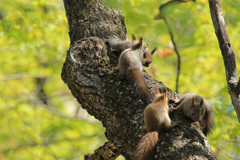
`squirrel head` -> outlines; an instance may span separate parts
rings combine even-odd
[[[152,56],[157,49],[157,47],[155,47],[151,52],[147,50],[145,53],[144,51],[143,58],[147,60],[146,61],[143,65],[143,66],[148,67],[149,67],[149,66],[152,62]]]
[[[154,89],[155,93],[153,103],[158,103],[156,102],[162,101],[167,104],[168,104],[167,89],[167,87],[166,86],[162,86],[161,89],[162,93],[159,92],[159,90],[156,85],[154,85]]]
[[[203,97],[202,97],[198,95],[193,95],[191,101],[191,103],[187,112],[186,112],[187,114],[186,115],[192,119],[194,121],[199,121],[202,125],[202,119],[205,113],[205,108],[204,104]]]

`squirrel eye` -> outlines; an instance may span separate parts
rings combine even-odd
[[[194,115],[194,113],[191,114]]]

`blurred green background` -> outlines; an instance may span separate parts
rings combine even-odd
[[[68,25],[62,0],[0,0],[0,103],[0,159],[7,160],[24,160],[79,159],[83,159],[84,154],[91,153],[106,141],[102,124],[87,114],[75,100],[67,87],[62,81],[60,76],[66,53],[69,46]],[[214,109],[216,126],[211,134],[207,137],[215,154],[220,160],[233,159],[240,159],[240,126],[229,98],[223,61],[211,19],[207,0],[197,0],[196,3],[192,2],[171,5],[165,11],[174,33],[174,37],[180,51],[182,60],[179,86],[180,95],[190,92],[195,92],[207,99]],[[153,63],[147,70],[152,76],[161,81],[170,88],[175,90],[177,57],[173,50],[169,35],[165,23],[161,20],[154,20],[160,5],[167,2],[166,0],[122,0],[122,5],[129,37],[133,32],[138,38],[141,34],[152,50],[157,45],[158,49],[153,58]],[[240,17],[240,1],[222,0],[222,7],[225,20],[236,58],[236,62],[239,75],[240,63]],[[119,157],[119,160],[125,158]]]

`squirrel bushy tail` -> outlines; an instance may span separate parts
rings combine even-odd
[[[154,159],[154,155],[158,141],[159,141],[158,136],[158,132],[156,131],[152,132],[149,132],[141,138],[141,139],[137,147],[135,155],[135,159],[133,160],[150,160]]]
[[[204,128],[203,132],[205,136],[207,136],[209,132],[210,134],[212,129],[213,129],[214,125],[214,115],[213,111],[212,111],[210,106],[206,100],[206,99],[203,98],[203,101],[206,106],[205,107],[205,114],[203,118],[205,124],[204,125],[205,128]]]
[[[147,103],[151,103],[152,100],[149,92],[145,83],[143,79],[143,76],[138,69],[132,67],[128,67],[127,71],[126,72],[126,77],[129,82],[135,86],[137,91],[140,96],[141,100],[142,100]]]

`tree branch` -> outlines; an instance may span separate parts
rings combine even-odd
[[[172,0],[168,2],[167,2],[159,7],[159,10],[163,10],[165,7],[170,5],[174,3],[180,3],[184,2],[193,1],[195,2],[197,0]]]
[[[114,144],[110,142],[106,142],[105,144],[96,150],[95,151],[93,154],[88,154],[84,156],[84,159],[87,160],[114,160],[121,154],[118,151],[118,149]],[[103,153],[105,154],[102,154]]]
[[[240,121],[240,95],[239,80],[236,67],[235,56],[233,50],[228,34],[224,20],[224,19],[221,7],[220,0],[209,0],[209,4],[211,15],[211,16],[215,30],[216,35],[218,39],[219,44],[223,58],[225,67],[226,77],[228,86],[228,90],[235,110],[238,117],[239,123]]]

